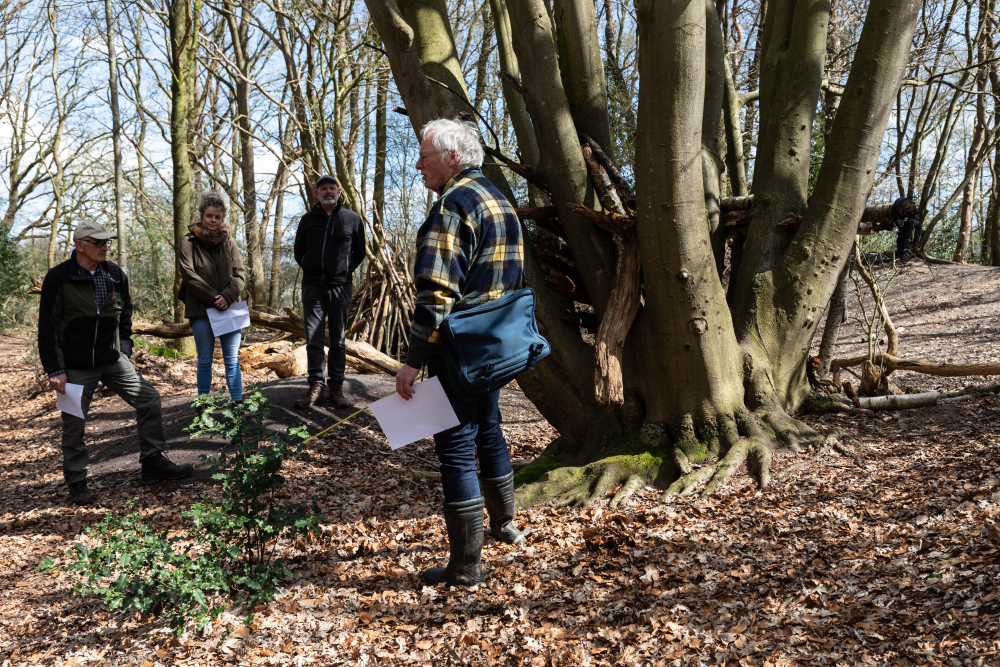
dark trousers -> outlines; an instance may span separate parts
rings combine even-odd
[[[502,417],[498,405],[500,389],[480,398],[472,397],[453,387],[449,379],[443,357],[432,354],[427,363],[429,377],[439,377],[443,388],[459,420],[459,425],[435,435],[435,451],[439,461],[445,503],[454,503],[481,497],[477,474],[476,458],[478,453],[479,466],[483,479],[489,479],[504,476],[512,471],[509,450],[501,429]]]
[[[156,389],[140,375],[131,362],[123,356],[116,362],[85,370],[67,369],[67,382],[84,386],[81,403],[82,411],[87,414],[94,393],[100,381],[135,409],[137,414],[137,431],[139,438],[140,461],[165,449],[166,444],[162,420],[161,399]],[[66,413],[61,413],[63,426],[62,441],[64,478],[69,485],[86,479],[89,454],[84,442],[85,420]]]
[[[346,346],[345,327],[347,322],[349,309],[353,294],[353,286],[349,284],[325,287],[302,283],[302,299],[304,315],[304,325],[307,350],[308,379],[310,384],[324,382],[324,357],[327,356],[327,373],[330,383],[343,383],[346,363]],[[324,318],[328,319],[330,344],[329,355],[324,354]]]

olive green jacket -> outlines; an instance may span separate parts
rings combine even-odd
[[[219,244],[210,247],[199,239],[191,232],[183,237],[178,252],[178,256],[183,284],[181,296],[185,304],[185,316],[189,319],[207,316],[207,309],[213,307],[216,296],[222,294],[230,305],[241,300],[246,278],[246,269],[238,248],[235,242],[231,237]]]

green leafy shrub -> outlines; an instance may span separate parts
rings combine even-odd
[[[221,500],[208,495],[180,515],[191,522],[187,531],[172,534],[146,523],[137,508],[138,499],[129,502],[134,511],[123,518],[108,513],[100,523],[85,531],[99,546],[74,545],[61,566],[46,558],[40,569],[75,573],[80,578],[73,589],[77,594],[101,596],[110,609],[124,613],[132,610],[166,619],[179,635],[190,620],[202,627],[232,604],[243,603],[248,607],[275,599],[281,578],[291,574],[281,558],[274,558],[276,541],[308,533],[318,534],[321,517],[315,497],[309,505],[278,499],[285,480],[280,471],[285,458],[306,458],[302,443],[307,434],[305,427],[290,428],[287,438],[265,427],[269,404],[256,386],[250,386],[241,406],[222,396],[197,398],[195,404],[206,409],[188,429],[193,435],[216,434],[228,438],[232,450],[215,457],[201,457],[214,479],[221,481]]]
[[[194,435],[222,435],[236,451],[222,453],[217,457],[202,457],[214,479],[222,481],[223,499],[214,513],[205,506],[202,520],[206,528],[224,536],[228,542],[237,546],[245,562],[254,568],[272,565],[274,539],[291,538],[308,532],[319,533],[318,525],[322,518],[314,495],[311,505],[286,501],[279,503],[278,494],[286,482],[281,473],[282,462],[289,457],[308,459],[308,454],[303,451],[302,441],[309,435],[305,426],[289,428],[287,438],[267,428],[264,422],[269,412],[268,402],[259,391],[259,385],[249,386],[240,406],[223,395],[199,397],[194,404],[204,409],[202,416],[196,417],[189,430]]]
[[[69,562],[60,568],[78,574],[81,580],[72,587],[75,594],[100,596],[112,611],[126,612],[131,610],[168,619],[172,628],[181,630],[189,619],[196,621],[199,629],[225,609],[225,605],[211,605],[208,598],[215,593],[225,593],[231,590],[229,578],[219,557],[226,547],[217,540],[201,541],[194,536],[170,537],[167,531],[145,523],[142,513],[135,511],[122,518],[108,513],[101,522],[84,532],[100,545],[90,548],[77,542],[66,555]],[[46,571],[57,569],[52,559],[46,559],[40,569]],[[137,511],[138,499],[133,499],[128,505]]]

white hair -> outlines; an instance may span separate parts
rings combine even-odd
[[[441,151],[454,151],[459,156],[459,165],[464,168],[475,167],[481,167],[484,159],[484,152],[481,144],[479,131],[475,123],[465,121],[449,119],[437,119],[429,122],[420,130],[420,137],[422,141],[430,137],[434,147]],[[440,158],[442,162],[447,158],[443,152]]]

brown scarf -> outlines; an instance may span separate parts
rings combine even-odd
[[[229,230],[227,225],[223,225],[219,228],[215,230],[209,230],[203,227],[199,222],[190,226],[189,229],[197,238],[207,245],[211,247],[225,242],[229,236]]]

